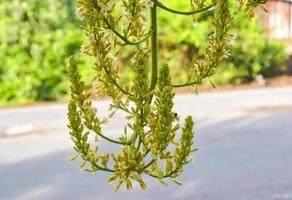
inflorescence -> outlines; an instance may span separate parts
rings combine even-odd
[[[228,0],[191,0],[191,11],[179,11],[168,7],[159,0],[124,0],[120,1],[108,0],[79,0],[79,6],[77,14],[81,20],[85,20],[86,24],[82,27],[87,37],[86,43],[82,47],[82,53],[95,58],[94,69],[99,93],[111,97],[112,101],[110,108],[112,112],[105,120],[97,117],[97,110],[90,99],[91,94],[87,91],[84,83],[81,79],[74,56],[69,58],[69,76],[71,84],[71,99],[68,106],[68,116],[70,133],[77,155],[72,157],[72,161],[78,158],[82,158],[81,169],[92,173],[103,171],[111,174],[108,180],[109,184],[115,182],[115,191],[119,190],[120,186],[124,184],[128,190],[132,189],[134,181],[139,183],[142,189],[146,189],[146,184],[143,179],[144,174],[154,178],[166,186],[168,178],[175,183],[180,184],[177,178],[182,172],[185,165],[191,163],[191,154],[198,149],[193,147],[194,141],[194,123],[190,115],[185,118],[184,123],[180,123],[180,118],[173,110],[173,101],[174,95],[173,88],[191,86],[197,87],[204,80],[214,74],[219,63],[229,56],[230,43],[233,37],[229,32],[232,21],[232,14]],[[178,15],[194,16],[206,12],[212,12],[213,19],[212,24],[212,33],[209,38],[209,44],[203,57],[196,62],[190,70],[186,82],[179,84],[172,84],[168,64],[159,64],[157,58],[158,51],[157,38],[157,13],[158,9]],[[131,60],[133,71],[135,75],[133,82],[130,84],[123,81],[115,62],[123,49],[130,46],[136,50]],[[108,123],[118,109],[126,113],[128,121],[118,139],[111,138],[104,133],[102,129],[104,125]],[[253,8],[267,1],[261,0],[239,0],[239,8],[244,8],[249,16],[253,16]],[[117,153],[102,153],[99,143],[100,139],[119,146],[121,150]],[[96,140],[92,141],[88,137],[93,134]]]

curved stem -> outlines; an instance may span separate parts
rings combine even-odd
[[[108,167],[102,167],[95,162],[93,162],[87,159],[86,158],[87,153],[85,153],[82,149],[81,152],[82,156],[84,156],[85,161],[87,161],[88,162],[99,170],[100,170],[113,173],[115,172],[115,170],[107,168]]]
[[[100,133],[96,132],[95,133],[104,139],[110,142],[121,145],[128,145],[130,142],[125,143],[125,142],[118,141],[107,137]]]
[[[197,84],[199,84],[199,81],[192,81],[194,82],[189,82],[182,84],[174,84],[170,85],[174,88],[177,88],[191,86]]]
[[[177,168],[176,170],[174,170],[168,174],[165,175],[161,178],[166,178],[170,177],[177,172]],[[153,174],[148,172],[145,172],[146,174],[152,177],[157,178],[159,177]]]
[[[152,160],[147,164],[142,168],[145,169],[146,169],[153,164],[156,160],[154,159]]]
[[[211,75],[209,75],[212,69],[212,67],[209,67],[207,71],[198,78],[198,80],[190,82],[187,82],[183,84],[172,84],[171,86],[175,88],[185,87],[190,86],[197,84],[199,84],[206,78],[210,76]],[[212,64],[211,66],[213,66]]]
[[[116,81],[116,80],[109,75],[109,71],[104,67],[104,69],[107,75],[111,80],[114,85],[123,93],[126,95],[133,96],[133,94],[132,94],[121,87]]]
[[[123,111],[129,114],[133,114],[129,109],[124,106],[122,106],[119,104],[118,103],[117,108],[118,108]]]
[[[115,172],[115,170],[107,168],[102,167],[95,163],[94,162],[94,166],[99,170],[100,170],[113,173]]]
[[[154,30],[150,30],[146,35],[145,33],[145,37],[142,39],[138,41],[134,41],[136,42],[128,40],[126,37],[121,34],[111,26],[111,25],[105,17],[103,19],[106,24],[111,31],[118,37],[128,45],[138,45],[144,42],[148,39],[150,38],[151,34],[153,31]]]
[[[94,130],[94,128],[90,127],[89,127],[85,125],[85,127],[92,131],[102,138],[110,142],[121,145],[126,145],[130,143],[128,142],[123,142],[112,139],[108,137],[107,137],[98,131]],[[82,116],[84,120],[88,123],[92,123],[89,121],[88,120],[85,116],[86,112],[86,110],[82,107],[80,107],[81,111],[83,115],[84,116]]]
[[[121,145],[126,145],[130,142],[123,142],[112,139],[108,137],[107,137],[101,133],[99,133],[101,132],[94,129],[96,128],[92,128],[95,126],[91,127],[93,126],[90,127],[86,125],[86,123],[83,125],[88,129],[92,131],[102,138],[110,142]],[[91,123],[92,123],[90,120],[89,122],[87,117],[85,117],[87,110],[81,105],[83,104],[79,102],[80,106],[79,107],[82,113],[82,117],[86,122],[90,124]]]
[[[139,135],[138,142],[137,149],[139,152],[142,142],[142,140],[140,136]]]
[[[130,140],[131,142],[131,144],[135,144],[136,141],[138,137],[138,134],[137,133],[133,133],[133,134]]]
[[[169,8],[161,3],[161,2],[158,1],[156,2],[158,7],[162,8],[162,9],[175,14],[186,15],[193,15],[198,13],[203,12],[214,7],[217,4],[215,4],[201,8],[201,9],[190,11],[179,11]]]
[[[153,31],[151,35],[151,45],[152,53],[151,51],[152,63],[152,72],[151,79],[150,90],[152,90],[154,89],[157,82],[158,71],[157,62],[158,64],[157,57],[157,8],[156,1],[154,1],[154,4],[150,11],[151,13],[151,28]]]

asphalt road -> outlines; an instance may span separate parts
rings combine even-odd
[[[196,120],[196,140],[195,145],[200,149],[195,155],[194,162],[187,167],[180,179],[183,183],[182,187],[170,184],[167,188],[156,181],[145,177],[148,187],[146,192],[140,191],[139,186],[132,192],[122,191],[118,193],[113,192],[111,185],[105,184],[107,173],[88,174],[77,170],[77,164],[69,164],[66,159],[72,155],[72,145],[67,133],[66,124],[66,105],[59,104],[0,110],[0,200],[9,200],[117,200],[123,199],[130,200],[138,199],[167,200],[261,200],[292,200],[292,88],[271,88],[259,90],[245,90],[233,92],[202,93],[199,97],[192,95],[179,95],[176,99],[175,111],[181,115],[192,114]],[[118,114],[111,125],[105,129],[111,134],[115,133],[123,122],[123,115]],[[108,101],[96,102],[99,111],[105,114]],[[111,150],[113,146],[105,145],[105,149]]]

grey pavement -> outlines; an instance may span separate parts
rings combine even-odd
[[[216,200],[292,200],[292,87],[220,92],[202,93],[197,96],[193,94],[178,95],[175,100],[175,111],[182,115],[193,115],[196,120],[196,140],[195,145],[200,149],[194,156],[194,162],[187,167],[180,179],[183,183],[182,187],[171,184],[166,188],[155,180],[145,177],[148,187],[146,192],[140,190],[137,185],[132,193],[124,190],[118,193],[113,192],[111,185],[106,184],[107,173],[88,174],[77,169],[77,163],[69,164],[67,158],[73,154],[72,147],[66,126],[66,104],[57,104],[0,110],[0,200],[80,200],[101,200],[130,199],[177,200],[181,199]],[[123,114],[118,113],[112,124],[106,127],[106,131],[114,137],[124,123]],[[107,111],[108,101],[99,101],[95,103],[102,117]],[[103,149],[108,150],[113,150],[113,146],[103,143]]]

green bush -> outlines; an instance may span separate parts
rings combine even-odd
[[[234,6],[234,12],[237,12],[234,20],[233,31],[236,35],[233,47],[232,47],[228,61],[219,66],[217,74],[213,78],[217,84],[233,83],[237,84],[254,80],[256,76],[260,74],[266,77],[272,77],[281,74],[285,72],[284,64],[287,58],[285,51],[285,46],[283,42],[279,41],[273,41],[269,39],[261,26],[257,18],[250,19],[243,13],[238,12]],[[167,61],[176,71],[173,75],[177,82],[182,82],[186,75],[185,72],[195,59],[199,58],[206,47],[206,42],[210,33],[208,31],[208,20],[201,20],[210,18],[214,11],[211,11],[206,15],[197,16],[194,20],[190,16],[189,20],[182,16],[176,16],[175,18],[167,12],[162,11],[158,14],[163,16],[159,22],[160,26],[167,27],[159,31],[169,36],[160,40],[160,45],[167,49],[160,52],[160,58]],[[187,4],[177,1],[170,1],[166,4],[170,7],[182,10],[186,10]],[[184,21],[193,20],[193,25]],[[180,52],[180,56],[175,56]]]
[[[260,25],[257,19],[252,20],[248,20],[243,14],[238,14],[234,22],[234,32],[238,33],[236,41],[231,51],[231,54],[228,62],[223,65],[219,71],[218,75],[216,77],[217,82],[224,84],[228,82],[238,84],[253,81],[257,75],[263,75],[263,77],[272,77],[283,74],[285,71],[285,63],[287,56],[284,43],[280,41],[273,41],[269,39],[263,29]]]
[[[0,26],[0,36],[1,40],[0,51],[0,103],[15,102],[24,102],[30,100],[49,100],[54,99],[66,93],[68,88],[67,84],[65,58],[72,54],[74,54],[78,51],[83,40],[82,32],[75,28],[77,21],[74,17],[74,8],[70,0],[65,0],[61,1],[55,0],[46,1],[32,0],[23,1],[19,0],[3,0],[0,5],[0,17],[1,21]]]
[[[52,100],[66,94],[68,90],[65,59],[70,55],[78,53],[85,36],[80,30],[78,22],[75,18],[74,6],[71,0],[52,0],[48,1],[30,0],[23,1],[19,0],[3,0],[0,4],[0,36],[1,40],[0,47],[0,104],[9,102],[18,103],[39,100]],[[217,75],[213,78],[215,82],[220,84],[231,83],[240,83],[253,80],[259,74],[269,77],[284,73],[284,63],[286,56],[283,43],[269,40],[264,32],[260,27],[257,20],[251,20],[244,15],[239,13],[235,17],[233,32],[237,34],[237,38],[230,55],[229,61],[219,66]],[[159,42],[159,63],[168,63],[171,69],[174,82],[179,83],[185,82],[187,76],[186,72],[196,59],[200,58],[206,47],[209,34],[209,18],[215,12],[210,10],[207,14],[197,15],[195,17],[175,16],[160,9],[158,27],[164,27],[158,29],[160,37]],[[169,0],[165,3],[170,7],[180,10],[188,10],[188,1]],[[123,52],[123,58],[117,61],[117,66],[127,66],[133,56],[131,49]],[[91,69],[87,67],[88,59],[83,59],[81,68],[83,76],[89,81],[93,74]],[[122,73],[126,80],[132,80],[134,75],[129,67],[122,67]],[[192,23],[186,23],[187,19]]]

